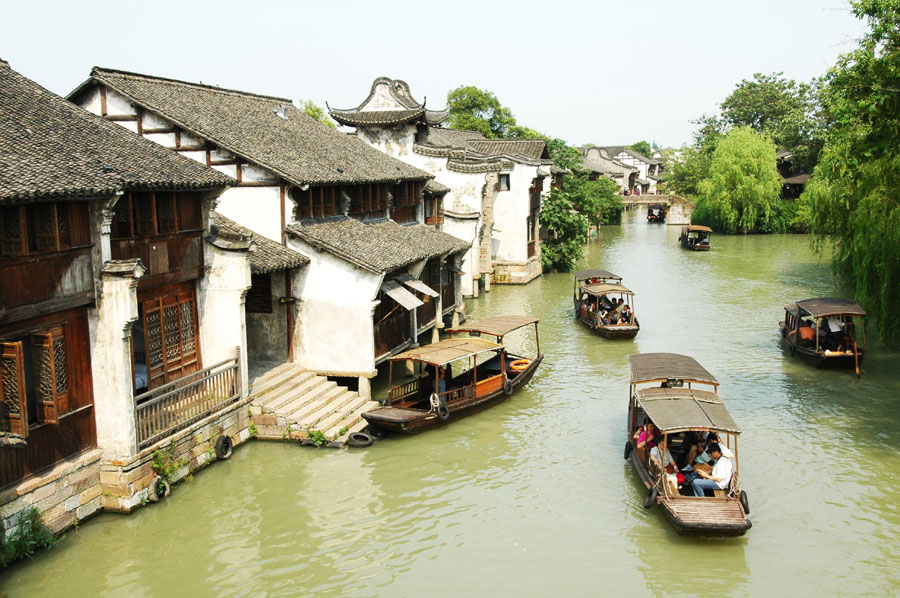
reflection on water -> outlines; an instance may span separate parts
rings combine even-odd
[[[541,318],[540,345],[547,358],[530,384],[511,399],[481,414],[419,436],[389,438],[369,448],[339,451],[306,449],[288,443],[254,442],[175,489],[171,498],[127,516],[104,514],[83,525],[56,548],[0,574],[0,588],[13,596],[294,596],[414,596],[592,594],[679,596],[892,594],[900,579],[900,429],[898,352],[873,345],[860,383],[848,372],[819,371],[788,355],[778,342],[777,322],[786,304],[807,297],[847,293],[834,285],[829,264],[812,254],[805,236],[713,236],[709,253],[683,251],[677,244],[678,227],[650,226],[632,214],[625,226],[607,227],[589,247],[584,265],[612,270],[634,291],[642,329],[634,340],[609,341],[596,336],[572,317],[572,275],[554,273],[523,287],[497,287],[466,305],[470,319],[520,312]],[[691,354],[720,379],[722,395],[743,431],[740,446],[742,484],[749,494],[753,528],[742,538],[710,539],[677,536],[659,509],[642,509],[643,486],[623,457],[629,354],[638,351],[673,351]]]

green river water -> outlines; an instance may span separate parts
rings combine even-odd
[[[818,371],[781,349],[776,325],[786,304],[798,299],[847,293],[836,285],[827,261],[812,254],[805,236],[714,236],[710,253],[685,252],[677,246],[678,226],[646,225],[640,212],[627,214],[624,226],[609,226],[589,245],[584,265],[618,272],[636,293],[636,312],[643,327],[635,340],[609,341],[594,335],[572,318],[572,275],[552,273],[523,287],[499,287],[466,304],[470,319],[515,312],[539,317],[544,363],[526,389],[488,411],[419,436],[388,438],[367,449],[318,450],[287,443],[255,441],[240,447],[229,461],[215,464],[175,487],[171,498],[128,515],[102,514],[83,524],[56,547],[0,573],[0,596],[194,596],[646,596],[894,596],[900,587],[900,355],[873,343],[859,383],[850,371]],[[628,391],[628,354],[667,350],[692,355],[720,380],[720,394],[743,431],[740,447],[742,485],[749,495],[753,528],[740,539],[678,537],[658,508],[642,509],[644,490],[630,464],[622,459]]]

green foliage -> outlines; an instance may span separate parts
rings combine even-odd
[[[808,172],[813,168],[822,145],[822,129],[819,119],[820,112],[816,92],[816,84],[799,83],[783,77],[783,73],[778,72],[770,75],[755,74],[752,81],[742,80],[721,105],[722,117],[727,128],[749,126],[756,132],[768,135],[776,145],[785,147],[793,153],[795,172]]]
[[[555,164],[562,168],[572,171],[579,170],[582,166],[582,154],[577,148],[568,146],[564,140],[557,138],[546,139],[548,153]]]
[[[22,558],[29,557],[38,550],[56,545],[60,540],[44,525],[40,513],[33,507],[20,514],[17,528],[9,538],[4,541],[0,542],[0,566],[5,567]],[[2,533],[0,533],[0,540],[2,540]]]
[[[248,427],[248,431],[251,438],[254,438],[258,436],[258,430],[254,423],[252,421]]]
[[[649,158],[652,157],[653,150],[650,144],[646,141],[641,140],[633,144],[627,148]]]
[[[711,161],[711,157],[696,146],[687,146],[676,152],[665,152],[663,157],[666,180],[666,188],[669,192],[695,201],[700,192],[700,183],[709,176],[709,168]]]
[[[156,474],[166,481],[171,483],[174,475],[178,470],[187,465],[187,461],[183,458],[176,458],[177,447],[174,441],[164,451],[156,450],[153,454],[153,459],[151,467]]]
[[[318,447],[324,446],[328,440],[325,435],[323,431],[307,427],[307,436],[310,441]]]
[[[869,30],[853,51],[841,56],[825,77],[821,95],[830,124],[820,160],[800,200],[821,248],[826,240],[835,245],[834,264],[842,278],[855,286],[856,300],[867,310],[881,339],[891,346],[900,346],[900,275],[900,158],[897,151],[897,141],[900,137],[900,0],[860,0],[852,3],[853,14],[868,22]]]
[[[775,166],[775,148],[769,139],[756,133],[747,126],[730,131],[722,140],[713,155],[709,170],[709,177],[700,183],[700,197],[693,214],[693,222],[707,225],[719,232],[759,232],[773,227],[773,205],[778,201],[782,180]]]
[[[301,108],[307,115],[316,120],[327,125],[333,129],[337,128],[336,124],[329,118],[322,107],[318,105],[310,99],[301,99],[299,102]]]
[[[461,86],[448,93],[447,104],[450,112],[447,123],[450,128],[475,131],[482,133],[486,138],[505,138],[511,135],[516,124],[515,118],[509,109],[501,105],[498,99],[492,92],[479,89],[473,86]],[[522,132],[516,129],[516,133]]]
[[[588,220],[589,224],[596,226],[601,224],[620,223],[622,212],[624,208],[617,183],[603,177],[593,181],[586,177],[567,174],[563,178],[562,188],[568,195],[575,209]],[[543,214],[541,222],[545,221]]]
[[[349,429],[347,426],[343,426],[338,432],[337,436],[339,437],[342,436],[347,433]]]
[[[588,222],[587,218],[576,211],[572,194],[561,189],[552,188],[549,196],[545,196],[542,203],[541,222],[546,228],[549,234],[549,238],[541,247],[542,266],[548,270],[554,268],[559,271],[566,272],[570,271],[576,262],[583,257],[584,248],[587,238]]]

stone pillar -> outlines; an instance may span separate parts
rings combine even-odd
[[[138,319],[137,286],[138,280],[146,271],[138,259],[109,261],[101,270],[100,287],[100,302],[97,309],[97,322],[91,354],[94,404],[98,448],[103,451],[104,460],[126,460],[137,454],[137,444],[131,349],[131,324]]]
[[[369,378],[364,376],[358,376],[358,393],[360,397],[366,399],[371,400],[371,383]]]

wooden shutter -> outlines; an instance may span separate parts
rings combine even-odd
[[[2,342],[0,346],[0,399],[2,399],[2,419],[0,423],[4,431],[27,437],[28,433],[26,395],[24,369],[23,350],[21,342]]]
[[[69,391],[65,339],[63,327],[56,327],[47,332],[32,334],[33,368],[35,375],[35,388],[40,409],[39,414],[40,420],[45,423],[58,423],[60,415],[68,410]]]
[[[0,254],[11,255],[21,255],[25,253],[24,217],[24,209],[20,206],[11,206],[9,207],[0,207]]]
[[[154,388],[182,377],[199,369],[199,352],[197,344],[198,328],[193,290],[169,294],[142,302],[148,375],[148,388]]]

